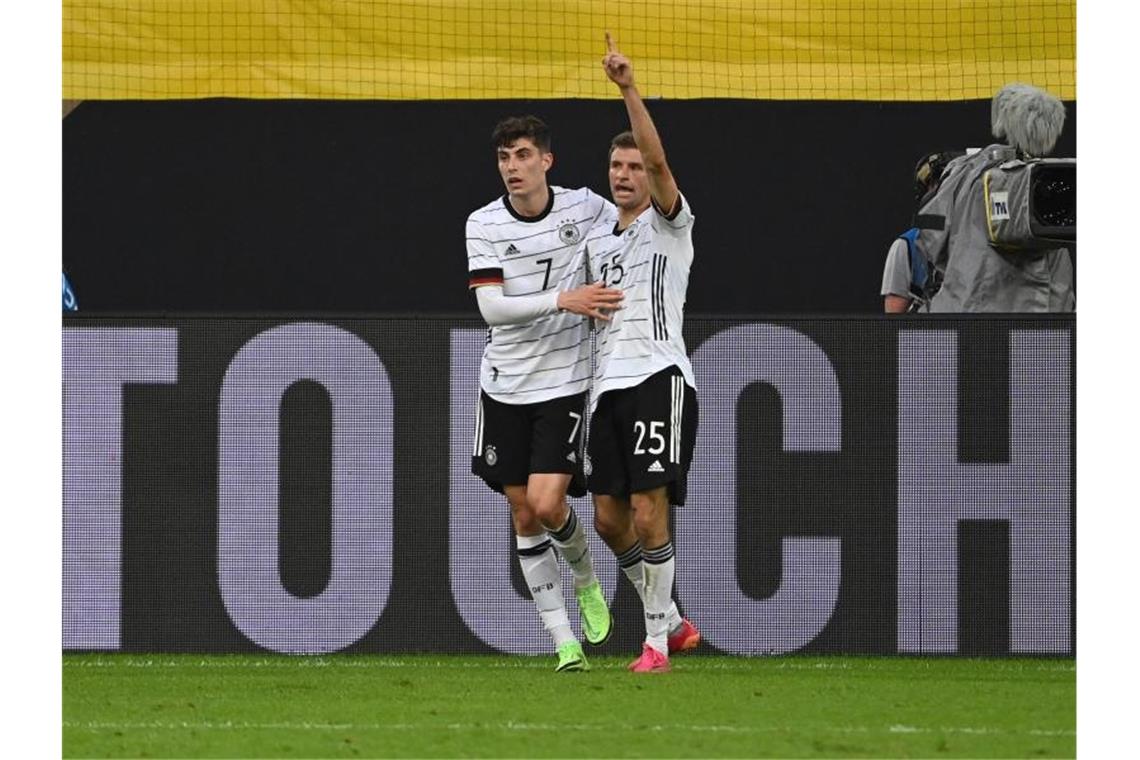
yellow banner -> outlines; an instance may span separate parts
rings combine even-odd
[[[988,98],[1007,81],[1031,82],[1065,99],[1075,99],[1076,0],[877,0],[777,0],[762,3],[737,0],[486,0],[407,0],[403,2],[312,0],[63,0],[63,75],[65,99],[277,98],[380,99],[611,98],[616,94],[600,68],[606,29],[633,60],[643,94],[653,97],[830,100],[952,100]]]

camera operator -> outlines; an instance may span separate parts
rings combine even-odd
[[[1066,114],[1061,100],[1031,85],[1015,83],[1004,86],[993,98],[991,112],[992,134],[1003,141],[950,161],[933,196],[920,209],[915,221],[918,231],[914,244],[930,264],[932,278],[941,280],[941,287],[930,297],[928,312],[1061,312],[1074,310],[1074,272],[1067,239],[1075,239],[1075,162],[1071,162],[1073,181],[1057,183],[1061,189],[1058,227],[1048,227],[1052,236],[1057,229],[1059,237],[1041,235],[1042,224],[1019,218],[1033,215],[1032,199],[1021,203],[1032,190],[1023,185],[1035,176],[1029,173],[1037,158],[1051,153],[1061,132]],[[1009,192],[993,191],[1000,182],[1023,180],[1022,187]],[[1006,231],[1016,226],[1021,235],[1012,239]]]
[[[911,227],[896,238],[888,250],[884,268],[881,291],[885,313],[901,313],[926,310],[930,298],[940,284],[937,273],[931,268],[925,255],[917,245],[918,227]],[[937,191],[944,172],[949,162],[958,157],[978,151],[974,148],[967,151],[957,150],[943,150],[924,155],[915,166],[914,181],[916,208],[920,209]]]

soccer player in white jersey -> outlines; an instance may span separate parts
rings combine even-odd
[[[586,233],[611,204],[588,189],[567,189],[548,185],[546,175],[553,162],[548,127],[534,116],[508,118],[496,126],[492,138],[506,194],[472,213],[465,224],[470,288],[475,289],[480,310],[490,329],[480,369],[481,392],[476,417],[472,470],[497,492],[504,493],[510,506],[520,566],[543,623],[553,638],[560,672],[589,669],[582,648],[572,632],[564,604],[556,546],[571,568],[585,637],[591,645],[602,645],[612,633],[612,618],[594,571],[583,527],[565,499],[569,489],[574,496],[584,495],[581,442],[590,371],[587,316],[603,320],[621,301],[621,291],[584,283],[584,244]]]
[[[663,144],[636,87],[630,60],[619,52],[607,32],[606,75],[621,89],[632,129],[615,137],[610,148],[609,181],[616,212],[604,216],[588,234],[587,247],[590,267],[604,285],[624,291],[623,307],[600,325],[588,444],[589,490],[594,493],[595,527],[644,601],[646,636],[641,656],[628,666],[635,672],[664,672],[670,669],[669,654],[698,646],[700,635],[692,623],[681,617],[672,598],[675,562],[669,523],[670,505],[683,505],[698,419],[694,376],[682,337],[683,309],[693,253],[693,216],[667,164]]]

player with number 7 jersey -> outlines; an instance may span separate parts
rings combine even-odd
[[[481,365],[471,469],[494,490],[504,494],[510,507],[519,563],[540,617],[558,653],[557,672],[584,670],[588,667],[582,648],[572,631],[563,600],[556,546],[572,571],[586,643],[602,645],[612,633],[612,617],[594,570],[584,528],[565,499],[568,492],[581,496],[586,492],[582,473],[585,402],[591,376],[587,316],[603,320],[621,303],[621,291],[584,282],[584,236],[610,203],[587,189],[569,190],[547,184],[546,173],[553,163],[548,127],[534,116],[508,118],[496,126],[492,138],[506,194],[469,215],[466,230],[469,281],[489,330]]]
[[[585,285],[584,244],[585,234],[611,204],[587,188],[572,189],[550,186],[546,206],[533,216],[527,216],[514,208],[506,195],[469,215],[466,232],[470,286],[499,285],[505,298],[539,298],[549,305],[548,313],[538,314],[526,321],[506,324],[492,324],[481,367],[480,385],[491,397],[509,404],[534,403],[587,391],[591,379],[588,345],[588,322],[581,315],[556,309],[556,295]]]

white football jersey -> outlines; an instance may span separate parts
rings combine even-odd
[[[612,203],[586,188],[570,189],[550,186],[550,201],[545,211],[535,218],[522,217],[513,208],[505,195],[470,214],[465,228],[470,287],[501,283],[505,296],[520,296],[573,289],[586,283],[584,246],[587,233]],[[480,387],[496,400],[511,404],[529,404],[587,391],[591,379],[587,319],[571,312],[560,312],[522,324],[491,327],[480,370]]]
[[[694,219],[686,199],[680,197],[681,208],[671,220],[651,206],[618,234],[616,209],[609,209],[587,235],[588,262],[592,279],[624,291],[623,308],[613,313],[610,322],[597,322],[595,376],[592,403],[604,392],[634,386],[661,370],[675,364],[679,368],[687,384],[696,389],[696,384],[682,335],[683,314],[690,268],[694,253],[692,234]]]

